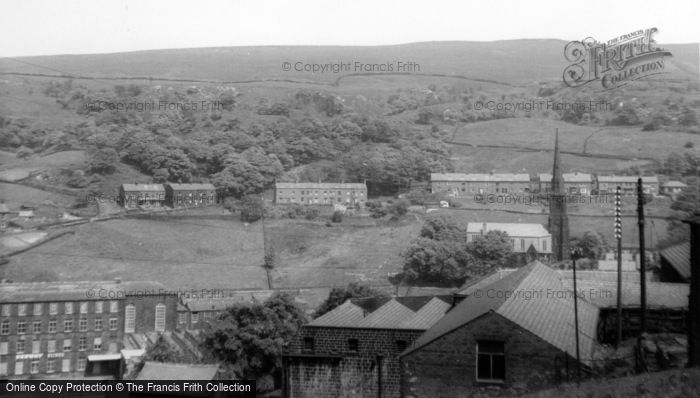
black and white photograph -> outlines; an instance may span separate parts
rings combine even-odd
[[[700,398],[700,2],[638,0],[575,2],[552,1],[285,0],[30,0],[0,2],[0,395],[4,397],[185,397],[348,398],[637,397]]]

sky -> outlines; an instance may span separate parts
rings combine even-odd
[[[590,37],[603,41],[641,29],[658,27],[657,41],[663,44],[700,42],[700,1],[594,0],[580,1],[450,0],[396,1],[384,0],[297,0],[250,1],[246,0],[167,0],[0,0],[0,56],[108,53],[154,49],[270,45],[381,45],[428,41],[486,41],[531,38],[547,38],[578,40]]]

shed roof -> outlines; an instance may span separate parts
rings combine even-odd
[[[195,364],[186,364],[166,363],[147,361],[137,376],[135,380],[213,380],[218,370],[219,365]]]
[[[667,261],[672,268],[684,279],[689,280],[691,275],[690,254],[690,242],[685,242],[681,244],[672,246],[665,249],[661,250],[660,255],[663,259]]]

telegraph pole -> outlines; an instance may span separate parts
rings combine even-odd
[[[646,332],[646,266],[645,237],[644,230],[645,226],[644,211],[644,196],[642,179],[640,176],[637,183],[637,191],[638,195],[637,199],[638,203],[638,221],[639,229],[640,271],[640,287],[641,309],[640,331],[640,335]]]
[[[621,256],[622,250],[622,235],[621,212],[621,187],[617,186],[615,197],[615,222],[614,231],[617,242],[617,269],[618,273],[617,278],[617,326],[616,349],[621,344],[622,336],[622,310],[621,306],[622,282],[622,260]]]
[[[576,358],[577,360],[577,382],[581,382],[581,362],[579,346],[579,333],[578,310],[578,298],[577,300],[578,293],[577,288],[576,265],[576,260],[581,257],[581,251],[577,248],[571,249],[571,256],[573,267],[573,278],[574,300],[575,331]]]

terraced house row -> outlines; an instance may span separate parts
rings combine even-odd
[[[542,173],[535,176],[525,173],[518,174],[504,173],[476,174],[454,173],[431,173],[431,188],[433,193],[445,193],[455,197],[472,197],[477,194],[511,194],[534,193],[547,193],[551,191],[552,174]],[[619,185],[624,195],[632,195],[636,193],[637,176],[594,175],[586,173],[574,172],[572,173],[563,173],[564,189],[566,194],[573,195],[585,195],[614,193]],[[646,194],[655,195],[662,193],[666,193],[667,189],[660,189],[660,184],[657,176],[642,176],[643,189]],[[670,188],[677,186],[678,182],[671,182]]]

